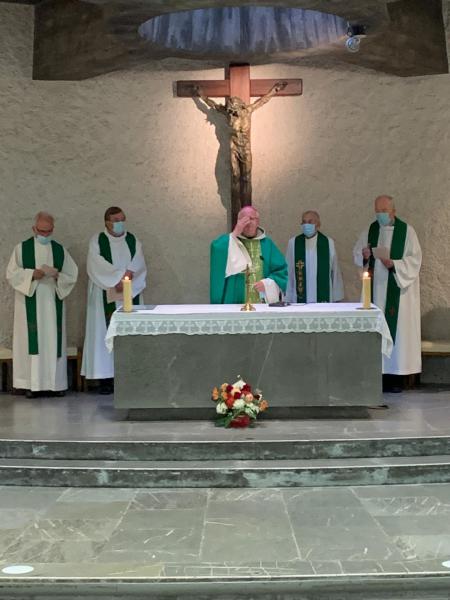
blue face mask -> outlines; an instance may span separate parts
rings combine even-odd
[[[37,240],[40,244],[45,245],[49,244],[51,241],[51,236],[44,236],[37,234],[36,237]]]
[[[113,222],[112,226],[113,232],[117,235],[122,235],[125,231],[125,223],[124,221],[120,221],[118,222]]]
[[[303,234],[307,237],[312,237],[315,235],[316,231],[316,225],[312,223],[302,223],[302,228]]]
[[[390,224],[391,223],[391,219],[389,213],[385,212],[377,212],[376,214],[376,218],[380,226],[386,226]]]

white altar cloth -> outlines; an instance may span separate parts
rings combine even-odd
[[[114,336],[183,334],[188,335],[304,333],[347,332],[376,332],[382,336],[381,350],[388,358],[392,352],[393,342],[383,312],[374,305],[372,310],[359,310],[362,304],[350,303],[319,303],[317,304],[295,304],[285,307],[270,307],[265,304],[256,304],[254,312],[244,312],[240,310],[242,305],[233,304],[217,305],[204,304],[186,305],[158,305],[153,307],[135,306],[132,312],[126,313],[120,310],[113,313],[105,340],[108,350],[113,351]]]

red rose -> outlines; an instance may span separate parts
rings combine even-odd
[[[226,390],[224,391],[228,392],[228,393],[232,391],[233,387],[232,385],[227,385]]]
[[[251,392],[251,386],[247,384],[245,384],[242,388],[241,392],[247,393]]]
[[[235,391],[234,396],[235,401],[236,399],[240,399],[242,395],[241,392],[236,392]]]
[[[225,401],[225,402],[228,408],[231,410],[234,404],[234,398],[230,397]]]

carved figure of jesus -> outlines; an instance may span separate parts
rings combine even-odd
[[[219,104],[203,94],[199,85],[195,89],[195,93],[206,105],[224,115],[230,128],[230,153],[232,180],[232,200],[239,200],[240,207],[251,205],[252,191],[251,175],[252,169],[251,134],[251,117],[253,112],[267,103],[270,99],[287,86],[287,82],[277,82],[269,92],[251,104],[247,104],[238,97],[228,97],[224,105]]]

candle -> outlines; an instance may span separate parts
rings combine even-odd
[[[123,308],[124,312],[131,312],[133,304],[132,303],[132,280],[127,276],[122,280],[123,290]]]
[[[363,309],[371,309],[371,279],[368,271],[365,271],[363,275],[363,287],[362,291],[363,305]]]

